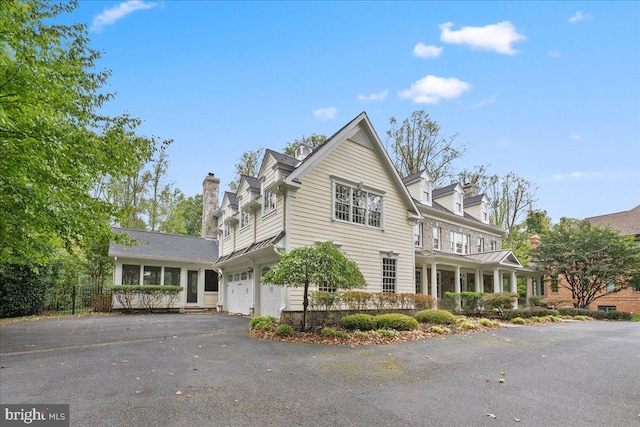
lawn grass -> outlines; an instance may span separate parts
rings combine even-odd
[[[640,313],[637,313],[632,315],[632,321],[635,321],[640,322]]]

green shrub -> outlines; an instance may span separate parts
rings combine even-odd
[[[376,320],[373,316],[366,314],[355,314],[351,315],[343,316],[340,321],[340,324],[343,328],[351,330],[358,329],[364,331],[376,329],[377,325]]]
[[[336,331],[334,328],[326,327],[322,329],[321,334],[327,336],[334,336],[336,335]]]
[[[347,340],[351,338],[351,335],[348,333],[344,331],[337,331],[334,335],[341,339]]]
[[[463,321],[460,325],[461,329],[465,330],[469,330],[476,329],[479,327],[477,325],[470,323],[466,321]]]
[[[498,323],[499,322],[495,321],[485,318],[481,318],[478,320],[478,324],[482,326],[488,327],[492,327],[497,325]]]
[[[369,308],[369,304],[372,298],[372,293],[360,291],[347,291],[341,293],[339,297],[340,301],[341,302],[346,305],[348,309],[353,310],[363,310]]]
[[[355,330],[352,335],[360,339],[365,339],[369,337],[369,333],[365,332],[359,330]]]
[[[574,316],[572,320],[583,321],[594,320],[591,317],[579,315],[578,316]]]
[[[431,326],[429,330],[431,332],[438,334],[445,334],[451,332],[449,328],[438,326]]]
[[[252,329],[269,330],[273,327],[276,320],[273,316],[260,316],[252,319],[250,325]]]
[[[485,294],[479,292],[472,292],[469,291],[465,292],[461,292],[460,297],[462,310],[466,312],[475,312],[479,311],[479,305],[481,297]]]
[[[384,329],[380,329],[377,331],[381,336],[390,337],[394,337],[395,335],[395,331],[393,330]]]
[[[528,319],[532,322],[541,322],[544,320],[541,317],[537,316],[532,316]]]
[[[510,322],[514,324],[522,325],[526,324],[526,320],[521,317],[516,317],[512,319],[511,320]]]
[[[504,310],[502,316],[503,320],[508,320],[512,319],[516,317],[527,318],[534,316],[543,317],[549,315],[558,315],[559,312],[556,310],[552,310],[545,308],[535,307],[537,308],[525,309],[512,309]]]
[[[417,320],[409,316],[402,314],[390,313],[386,314],[379,315],[375,317],[376,325],[378,329],[410,330],[418,329],[419,326]]]
[[[496,310],[501,316],[505,310],[513,306],[513,305],[517,300],[520,294],[514,293],[487,293],[489,294],[484,294],[480,300],[480,304],[487,310]]]
[[[276,328],[275,334],[282,337],[287,336],[293,333],[293,329],[290,325],[286,324],[282,324]]]
[[[444,310],[434,309],[428,309],[419,312],[415,314],[415,318],[418,322],[423,323],[446,324],[456,324],[456,316],[449,312]]]
[[[540,306],[540,302],[542,298],[543,297],[537,296],[530,296],[529,299],[529,303],[532,308]]]

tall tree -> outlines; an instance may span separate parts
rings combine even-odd
[[[264,149],[260,147],[258,150],[252,151],[250,150],[243,153],[239,161],[235,166],[235,178],[228,185],[231,191],[237,191],[241,175],[245,175],[255,177],[258,175],[263,155]]]
[[[145,202],[145,206],[148,219],[148,223],[150,231],[156,231],[162,222],[168,215],[171,208],[172,196],[175,196],[172,192],[173,183],[164,181],[168,170],[169,163],[166,151],[167,146],[173,141],[165,139],[161,144],[151,164],[151,167],[148,173],[149,189],[149,197]]]
[[[427,169],[433,178],[435,187],[441,186],[454,175],[453,161],[463,156],[467,149],[466,144],[456,144],[457,134],[447,137],[440,135],[441,127],[436,121],[432,120],[424,110],[415,111],[399,125],[394,117],[389,118],[391,127],[387,132],[387,149],[390,153],[394,164],[401,176],[406,176]]]
[[[113,95],[102,90],[111,72],[96,70],[96,63],[102,55],[89,47],[86,24],[61,25],[59,15],[71,12],[78,4],[74,1],[57,4],[42,0],[2,0],[0,7],[0,260],[17,263],[45,263],[51,256],[50,245],[62,242],[68,249],[83,242],[83,238],[97,233],[110,233],[109,220],[120,214],[109,202],[93,196],[91,191],[103,176],[121,177],[150,152],[148,141],[129,138],[139,122],[127,116],[107,117],[99,110]]]
[[[327,138],[324,134],[318,134],[314,133],[307,137],[303,137],[301,140],[295,139],[294,141],[288,142],[282,153],[295,158],[295,149],[300,143],[305,142],[310,148],[314,150],[325,142]]]
[[[172,207],[168,216],[160,225],[160,231],[177,234],[183,234],[193,236],[200,236],[202,227],[202,218],[203,202],[201,194],[186,198],[179,190],[175,190],[173,197],[173,202],[170,204]]]
[[[278,285],[283,285],[296,288],[302,286],[304,290],[303,299],[303,314],[302,329],[306,331],[307,325],[308,292],[310,284],[322,285],[332,289],[349,289],[367,286],[365,280],[356,263],[348,258],[330,242],[318,242],[314,245],[296,248],[283,255],[280,259],[262,278],[262,282]]]
[[[518,225],[524,218],[527,212],[532,209],[535,200],[535,192],[537,189],[537,185],[519,176],[512,172],[510,172],[500,178],[496,175],[489,178],[489,184],[487,194],[490,200],[490,219],[493,224],[507,231],[503,240],[507,247],[512,247],[514,243],[514,235],[517,231]]]
[[[620,237],[618,231],[610,228],[592,226],[589,221],[563,218],[546,233],[542,233],[540,246],[531,251],[532,259],[546,276],[553,278],[559,278],[558,285],[571,291],[572,297],[578,307],[587,307],[591,303],[604,296],[616,293],[631,286],[639,279],[640,265],[640,246],[634,244],[633,236]]]

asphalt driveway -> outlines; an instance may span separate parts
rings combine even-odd
[[[346,347],[261,341],[246,335],[249,319],[212,315],[176,314],[97,317],[22,322],[0,326],[0,403],[69,403],[71,426],[493,426],[509,424],[525,426],[640,426],[640,323],[620,322],[575,322],[535,327],[510,327],[491,332],[456,336],[395,345]]]

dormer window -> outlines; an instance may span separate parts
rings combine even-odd
[[[454,192],[454,201],[455,213],[460,214],[462,214],[462,198],[460,193],[456,192]]]
[[[426,204],[430,205],[431,203],[431,186],[430,182],[426,179],[423,178],[421,184],[422,188],[421,197],[421,203]]]

